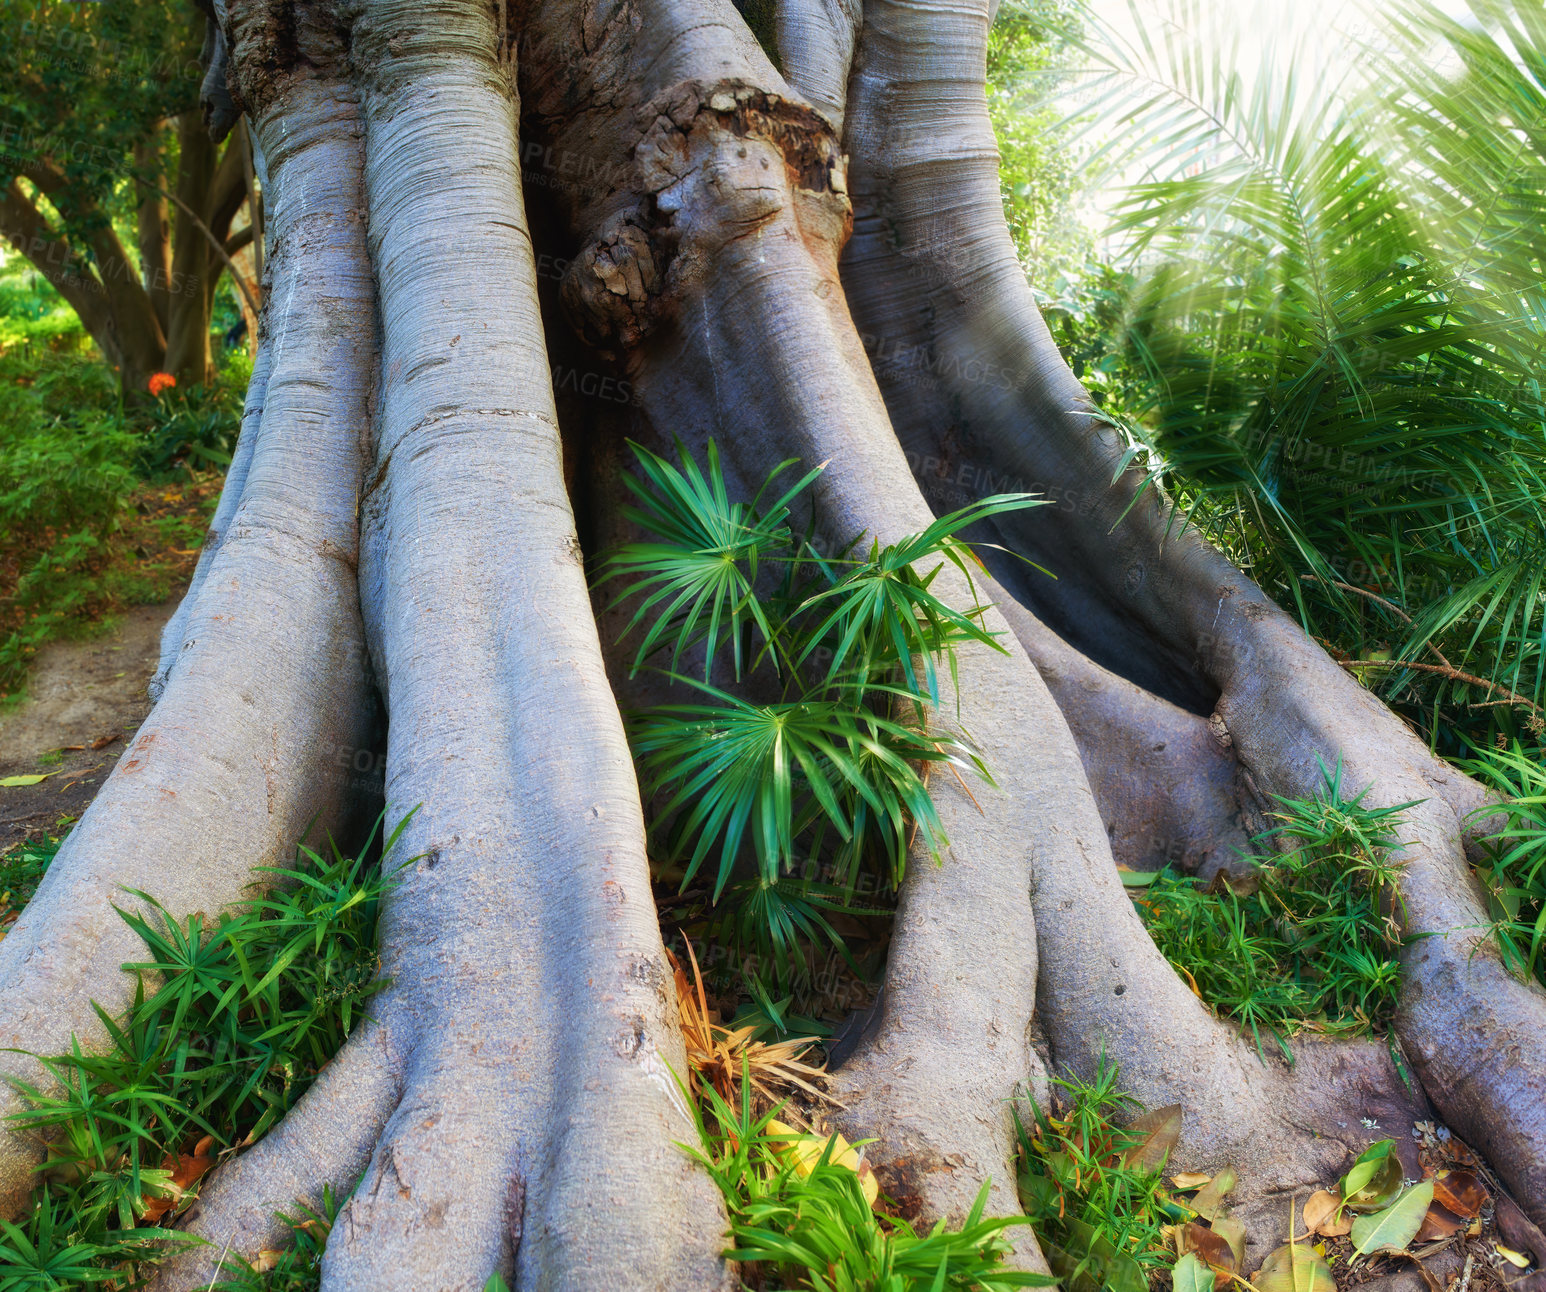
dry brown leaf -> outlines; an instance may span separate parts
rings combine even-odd
[[[196,1143],[193,1153],[181,1153],[175,1161],[168,1156],[164,1168],[172,1172],[168,1193],[144,1199],[143,1217],[147,1223],[155,1224],[180,1204],[186,1192],[215,1165],[216,1158],[212,1151],[213,1137],[206,1135]]]
[[[1473,1172],[1462,1170],[1439,1171],[1434,1177],[1434,1200],[1457,1217],[1468,1219],[1478,1216],[1482,1207],[1490,1198],[1489,1191]]]
[[[1185,1191],[1198,1188],[1211,1180],[1211,1174],[1198,1172],[1183,1172],[1172,1176],[1172,1184],[1175,1189]]]
[[[1243,1268],[1246,1231],[1244,1224],[1233,1215],[1220,1215],[1213,1223],[1212,1229],[1214,1234],[1222,1238],[1229,1244],[1234,1258],[1233,1269],[1237,1271]]]
[[[258,1273],[265,1273],[275,1269],[284,1252],[275,1250],[265,1249],[258,1252],[256,1258],[251,1261],[251,1268]]]
[[[1455,1217],[1451,1212],[1435,1201],[1430,1207],[1413,1241],[1420,1243],[1432,1242],[1450,1237],[1460,1230],[1466,1223],[1464,1219]]]
[[[1349,1234],[1351,1227],[1351,1219],[1345,1211],[1339,1214],[1339,1198],[1328,1190],[1318,1190],[1304,1203],[1303,1216],[1305,1227],[1310,1233],[1325,1237],[1337,1237]]]
[[[1206,1264],[1215,1271],[1215,1287],[1221,1287],[1229,1281],[1229,1275],[1236,1271],[1236,1257],[1230,1243],[1225,1237],[1196,1222],[1191,1222],[1176,1228],[1178,1255],[1194,1252]]]
[[[1147,1171],[1159,1169],[1178,1141],[1182,1126],[1182,1107],[1176,1104],[1146,1112],[1134,1120],[1126,1129],[1129,1135],[1141,1138],[1123,1153],[1123,1164],[1128,1168]]]
[[[824,1078],[823,1071],[800,1060],[815,1038],[804,1038],[769,1044],[751,1040],[754,1028],[729,1029],[720,1023],[717,1012],[709,1010],[701,973],[689,941],[688,950],[694,977],[692,983],[670,949],[666,950],[676,986],[681,1024],[689,1069],[699,1074],[732,1106],[739,1101],[739,1084],[744,1070],[753,1088],[775,1103],[780,1102],[780,1093],[771,1087],[796,1088],[817,1099],[839,1106],[836,1100],[812,1082]],[[795,1110],[786,1108],[785,1116],[801,1121]]]

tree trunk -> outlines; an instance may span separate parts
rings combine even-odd
[[[216,175],[217,151],[197,111],[189,111],[178,118],[179,161],[174,222],[170,320],[167,334],[166,367],[181,382],[196,384],[207,381],[213,370],[209,331],[214,282],[221,268],[212,251],[208,237],[224,238],[210,226],[212,192]]]
[[[904,884],[876,1023],[834,1076],[850,1135],[874,1136],[882,1185],[921,1217],[960,1217],[985,1178],[1000,1212],[1016,1205],[1009,1099],[1109,1053],[1144,1102],[1186,1107],[1180,1163],[1240,1167],[1257,1244],[1278,1239],[1285,1192],[1334,1175],[1386,1125],[1421,1113],[1379,1043],[1300,1042],[1296,1068],[1265,1063],[1179,980],[1144,933],[1112,861],[1221,869],[1275,796],[1313,793],[1319,755],[1384,804],[1416,799],[1402,892],[1410,940],[1397,1031],[1433,1104],[1546,1223],[1546,992],[1508,976],[1489,941],[1461,818],[1485,796],[1437,761],[1242,575],[1192,534],[1167,536],[1167,503],[1140,488],[1051,343],[1009,245],[982,92],[988,0],[866,0],[863,9],[785,0],[774,24],[781,74],[729,0],[367,0],[346,10],[304,0],[217,3],[218,46],[266,166],[270,280],[241,440],[193,587],[166,633],[154,712],[0,950],[0,1043],[49,1052],[100,1033],[86,1002],[127,1003],[125,932],[110,907],[131,886],[191,911],[228,905],[316,819],[337,829],[375,793],[325,772],[337,750],[369,747],[385,714],[388,826],[418,807],[387,865],[415,858],[383,913],[384,992],[358,1032],[278,1130],[215,1175],[186,1221],[215,1244],[163,1270],[161,1288],[208,1286],[213,1256],[276,1246],[276,1212],[360,1181],[327,1246],[325,1287],[479,1289],[496,1269],[522,1288],[702,1289],[730,1286],[714,1190],[675,1145],[693,1135],[670,1082],[684,1057],[646,868],[642,810],[617,709],[631,685],[593,611],[580,553],[619,533],[619,438],[721,445],[733,485],[755,484],[782,458],[822,463],[814,512],[829,539],[893,539],[1010,480],[1055,500],[985,534],[1056,569],[1056,582],[995,562],[993,626],[1009,649],[961,651],[960,707],[934,719],[969,732],[997,776],[994,790],[933,786],[952,847],[942,867],[915,855]],[[583,354],[576,336],[636,392],[633,406],[554,399],[552,358]],[[0,1183],[16,1206],[27,1189],[34,1146],[11,1139],[0,1154]],[[38,1065],[13,1053],[4,1070],[39,1081]],[[941,575],[935,590],[965,605],[966,586]],[[1029,1236],[1016,1260],[1041,1265]]]

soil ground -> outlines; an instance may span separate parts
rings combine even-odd
[[[0,852],[27,838],[49,833],[79,817],[96,793],[151,707],[147,686],[157,664],[161,630],[178,603],[180,594],[158,605],[136,606],[123,611],[109,629],[86,640],[52,642],[39,650],[24,697],[0,708],[0,778],[47,773],[47,779],[30,786],[0,786]]]

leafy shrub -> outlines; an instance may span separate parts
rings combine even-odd
[[[646,793],[659,805],[651,824],[652,842],[668,861],[679,865],[683,893],[713,856],[714,878],[705,895],[719,936],[772,967],[775,989],[788,987],[803,949],[822,940],[846,955],[846,946],[825,913],[853,910],[861,878],[869,891],[891,892],[900,881],[915,828],[937,859],[946,839],[922,770],[943,764],[989,773],[962,736],[928,726],[927,707],[941,704],[940,665],[954,678],[957,646],[970,641],[1002,650],[982,624],[983,605],[956,611],[930,590],[946,561],[971,582],[972,555],[955,534],[976,520],[1038,503],[1027,494],[990,497],[890,546],[852,544],[837,556],[824,556],[789,528],[789,507],[819,474],[810,471],[765,507],[786,462],[750,502],[731,502],[711,443],[706,474],[682,448],[679,466],[634,445],[643,481],[626,478],[639,504],[626,512],[651,538],[623,546],[604,560],[600,581],[622,580],[620,600],[638,599],[626,631],[642,631],[634,670],[656,655],[668,655],[667,677],[703,698],[697,703],[660,705],[631,716],[630,733]],[[727,665],[732,677],[777,698],[744,699],[716,687],[710,679]],[[677,671],[694,650],[703,652],[702,678]]]
[[[1016,1109],[1016,1124],[1021,1166],[1018,1194],[1054,1273],[1070,1288],[1115,1292],[1147,1292],[1149,1273],[1170,1266],[1163,1228],[1178,1216],[1163,1188],[1161,1172],[1182,1128],[1179,1106],[1138,1117],[1139,1104],[1117,1088],[1118,1069],[1103,1057],[1091,1083],[1072,1076],[1053,1079],[1060,1110],[1051,1114],[1033,1106],[1034,1124],[1028,1130]]]
[[[1516,741],[1507,749],[1488,751],[1465,765],[1468,771],[1507,797],[1500,809],[1484,809],[1479,815],[1487,817],[1500,810],[1503,823],[1483,844],[1487,860],[1475,868],[1488,893],[1490,915],[1506,963],[1523,976],[1533,976],[1546,987],[1546,773],[1537,754],[1532,756]]]

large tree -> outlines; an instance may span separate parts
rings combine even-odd
[[[983,87],[988,0],[783,0],[757,32],[723,0],[231,0],[217,11],[231,89],[260,146],[270,204],[270,282],[241,439],[194,583],[166,634],[156,707],[0,949],[0,1044],[41,1053],[100,1036],[89,1005],[125,1006],[135,936],[112,910],[134,888],[188,912],[229,906],[314,823],[341,834],[373,807],[369,752],[382,747],[392,821],[416,807],[387,864],[412,858],[384,911],[380,953],[390,982],[365,1025],[277,1129],[215,1176],[187,1219],[221,1251],[273,1247],[277,1211],[363,1176],[328,1243],[324,1280],[334,1288],[478,1288],[496,1267],[525,1287],[705,1289],[726,1286],[718,1198],[676,1143],[690,1136],[670,1083],[683,1055],[647,867],[643,808],[618,708],[636,694],[612,619],[593,605],[583,557],[622,536],[623,441],[721,448],[730,485],[748,498],[781,459],[827,464],[814,485],[814,521],[835,545],[920,531],[939,507],[1018,484],[1057,504],[1005,515],[984,536],[1049,568],[1054,580],[985,545],[1001,649],[962,647],[958,697],[933,722],[970,733],[997,785],[934,782],[949,855],[908,867],[874,1024],[833,1078],[847,1133],[871,1136],[886,1188],[923,1216],[958,1215],[986,1177],[997,1210],[1014,1210],[1010,1097],[1045,1092],[1048,1065],[1089,1073],[1105,1053],[1144,1102],[1186,1107],[1180,1161],[1240,1167],[1263,1237],[1278,1234],[1288,1190],[1329,1174],[1424,1096],[1546,1223],[1546,994],[1505,971],[1467,857],[1484,794],[1436,758],[1247,578],[1175,520],[1089,405],[1042,324],[1006,233]],[[1382,1042],[1304,1041],[1294,1068],[1266,1062],[1179,979],[1146,936],[1113,863],[1216,869],[1280,796],[1312,797],[1335,759],[1375,805],[1407,804],[1401,888],[1404,984],[1395,1029],[1422,1089],[1406,1092]],[[0,1182],[13,1208],[25,1197],[37,1146],[13,1137],[0,1146]],[[575,372],[626,378],[628,402],[572,398]],[[204,1286],[207,1256],[165,1271],[163,1287]],[[932,587],[961,607],[972,594],[948,566]],[[36,1062],[8,1051],[0,1071],[38,1081]]]

